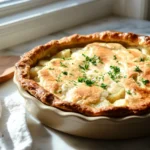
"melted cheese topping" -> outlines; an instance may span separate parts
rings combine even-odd
[[[141,89],[148,88],[149,84],[150,76],[150,58],[145,54],[145,49],[129,48],[131,47],[126,48],[120,44],[116,43],[93,43],[81,48],[65,49],[54,56],[49,60],[40,60],[37,65],[30,70],[30,74],[31,78],[35,80],[40,85],[45,89],[50,92],[57,96],[63,101],[75,102],[76,103],[86,105],[97,108],[111,106],[109,105],[119,106],[123,106],[128,105],[129,102],[128,99],[136,99],[141,96]]]

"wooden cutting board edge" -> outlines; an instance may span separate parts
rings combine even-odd
[[[7,60],[8,58],[9,57],[10,64],[8,66],[8,60],[5,62],[4,60],[3,64],[0,65],[4,67],[3,71],[4,72],[0,74],[0,83],[3,83],[13,78],[15,68],[14,64],[18,61],[20,57],[19,56],[0,56],[1,59],[2,57],[5,61],[5,57]]]
[[[0,76],[0,83],[5,82],[12,78],[13,78],[15,67],[12,67],[7,70],[9,70],[8,73],[7,73],[4,75]]]

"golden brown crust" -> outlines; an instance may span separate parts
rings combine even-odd
[[[51,93],[49,92],[32,80],[30,78],[29,72],[31,67],[36,64],[36,62],[42,58],[46,57],[50,54],[53,55],[60,51],[61,49],[70,48],[78,46],[82,46],[93,42],[115,42],[122,43],[125,45],[131,46],[135,46],[140,48],[143,47],[149,50],[150,46],[150,37],[146,36],[141,36],[131,33],[114,32],[110,31],[106,31],[104,32],[91,34],[89,35],[80,35],[76,34],[69,37],[66,37],[59,40],[55,40],[48,43],[42,46],[39,46],[27,53],[23,55],[21,59],[16,65],[16,70],[17,78],[23,88],[27,91],[32,95],[44,103],[44,104],[52,106],[59,108],[63,110],[76,112],[81,113],[85,115],[92,116],[98,116],[102,115],[116,117],[120,117],[134,114],[138,115],[146,113],[150,111],[150,99],[149,94],[150,90],[146,89],[142,91],[144,96],[140,98],[137,102],[127,106],[119,106],[121,107],[109,106],[104,108],[96,109],[71,102],[62,101]],[[149,76],[147,72],[145,72],[145,76]],[[132,52],[134,53],[138,56],[137,52]],[[138,88],[133,87],[138,90]]]

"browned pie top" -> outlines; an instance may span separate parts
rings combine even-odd
[[[81,36],[81,40],[76,41],[80,36],[65,38],[59,41],[52,41],[43,47],[39,47],[24,55],[21,61],[17,65],[18,79],[22,86],[34,96],[36,97],[44,103],[64,110],[77,112],[92,116],[104,115],[117,117],[132,114],[139,114],[149,112],[150,102],[150,98],[149,94],[150,90],[150,74],[149,76],[150,69],[149,42],[148,37],[141,37],[131,33],[109,32],[103,32],[103,33],[86,36]],[[116,34],[117,38],[113,37],[113,34]]]

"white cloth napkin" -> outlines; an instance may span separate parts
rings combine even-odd
[[[2,107],[2,112],[0,116],[0,150],[30,150],[32,146],[32,139],[29,131],[27,126],[25,113],[24,102],[23,98],[20,96],[18,92],[15,92],[10,95],[4,98],[5,97],[0,97],[0,111]]]

